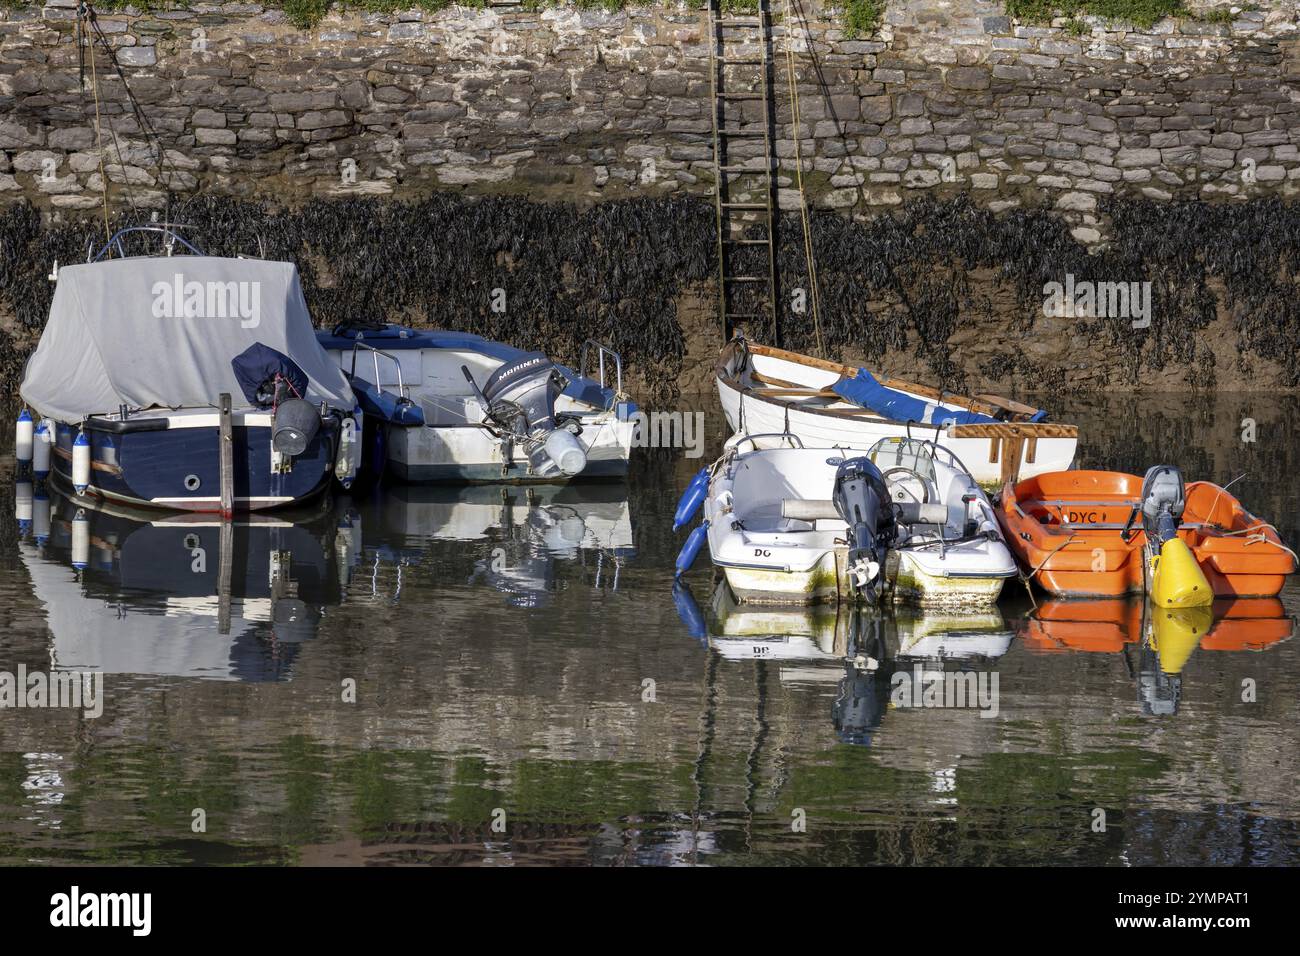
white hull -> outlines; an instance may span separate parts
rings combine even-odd
[[[473,426],[446,427],[386,424],[388,460],[397,477],[404,481],[485,481],[500,482],[557,481],[553,478],[540,479],[532,474],[526,455],[516,446],[506,461],[503,444],[485,429]],[[587,455],[587,465],[579,478],[620,477],[627,473],[637,422],[618,420],[614,410],[584,419],[582,434],[577,437]]]
[[[794,434],[809,448],[835,448],[864,451],[882,438],[908,436],[908,424],[863,416],[853,420],[791,408],[744,394],[739,390],[718,379],[717,384],[720,401],[732,432],[753,434],[786,432]],[[1001,482],[1002,462],[990,462],[990,440],[985,438],[959,438],[950,436],[945,429],[913,424],[910,428],[911,436],[928,440],[937,436],[937,443],[958,457],[982,486],[996,486]],[[1032,461],[1028,461],[1030,450],[1028,443],[1022,447],[1019,477],[1025,478],[1044,473],[1069,469],[1075,455],[1077,437],[1038,438]]]
[[[848,573],[847,527],[841,518],[820,515],[813,519],[787,517],[789,503],[830,498],[840,458],[827,449],[769,448],[740,453],[733,447],[716,470],[703,506],[711,559],[722,570],[737,601],[748,604],[803,605],[857,598]],[[989,503],[964,473],[935,461],[931,492],[947,520],[940,532],[949,540],[961,537],[968,517],[974,517],[979,535],[955,544],[921,546],[935,527],[916,525],[908,534],[912,546],[889,551],[880,578],[886,600],[898,604],[952,608],[988,607],[995,603],[1007,578],[1017,573],[1014,562],[1002,540]],[[974,510],[969,512],[961,497],[970,490],[977,494]]]

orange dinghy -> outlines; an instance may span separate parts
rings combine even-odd
[[[1140,598],[1129,597],[1100,600],[1073,600],[1054,598],[1045,600],[1018,624],[1017,635],[1029,650],[1040,653],[1077,652],[1119,653],[1128,645],[1140,643],[1148,620],[1148,604]],[[1278,598],[1218,598],[1211,605],[1209,626],[1199,641],[1200,649],[1216,651],[1259,651],[1291,638],[1296,623]]]
[[[1144,592],[1148,587],[1144,547],[1146,540],[1141,514],[1144,478],[1124,473],[1081,470],[1046,473],[1003,488],[996,512],[1010,548],[1029,577],[1050,593],[1076,597],[1108,597]],[[1177,524],[1177,536],[1189,548],[1215,597],[1273,597],[1281,590],[1286,576],[1295,570],[1295,560],[1272,527],[1251,514],[1227,490],[1208,482],[1188,483]]]

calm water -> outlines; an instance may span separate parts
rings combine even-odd
[[[855,620],[848,613],[748,613],[714,590],[705,558],[689,577],[689,594],[671,591],[675,497],[701,462],[647,450],[628,483],[554,489],[396,490],[234,529],[231,598],[217,598],[222,543],[218,526],[93,514],[83,523],[65,500],[51,500],[49,526],[23,531],[15,520],[11,457],[0,491],[0,671],[96,668],[106,672],[103,716],[67,709],[0,709],[0,862],[62,863],[796,864],[801,863],[1031,864],[1294,863],[1300,860],[1300,643],[1291,638],[1300,589],[1290,584],[1279,602],[1228,609],[1200,644],[1165,637],[1158,655],[1145,641],[1141,604],[1031,605],[1017,584],[996,613],[962,617],[902,613]],[[1245,474],[1232,490],[1294,545],[1300,538],[1300,401],[1262,396],[1054,399],[1055,412],[1084,426],[1078,464],[1138,471],[1165,459],[1220,483]],[[889,675],[922,667],[998,678],[998,711],[889,706]],[[849,639],[869,640],[881,667],[862,671],[843,662]],[[700,398],[716,447],[722,422],[711,397]],[[1255,420],[1255,442],[1242,442],[1243,418]],[[1257,702],[1242,702],[1245,681],[1255,684]],[[206,816],[206,832],[193,832],[196,809]]]

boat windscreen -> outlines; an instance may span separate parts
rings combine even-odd
[[[867,451],[867,456],[883,473],[895,468],[906,468],[931,483],[936,483],[936,475],[934,447],[931,443],[917,439],[893,436],[880,439]]]

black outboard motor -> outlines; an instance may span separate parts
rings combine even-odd
[[[586,454],[575,436],[579,429],[576,423],[558,426],[555,415],[555,402],[568,383],[556,365],[540,352],[532,352],[501,366],[489,378],[480,393],[490,420],[526,448],[532,469],[539,477],[572,476],[579,474],[586,466]],[[474,385],[468,368],[462,367],[463,375]]]
[[[848,526],[849,571],[854,586],[868,603],[874,603],[878,596],[877,583],[885,563],[886,553],[897,537],[896,518],[883,475],[874,463],[864,456],[843,461],[838,467],[835,479],[833,499],[837,512]]]
[[[837,696],[832,705],[832,722],[839,741],[850,745],[866,747],[870,746],[874,732],[878,730],[889,701],[888,683],[885,670],[867,670],[854,666],[853,661],[845,661],[845,675],[840,680]]]
[[[848,625],[848,647],[838,694],[832,706],[832,721],[841,742],[859,746],[869,746],[874,732],[879,727],[888,703],[888,681],[884,679],[887,668],[882,667],[886,652],[882,620],[879,613],[854,607]]]

